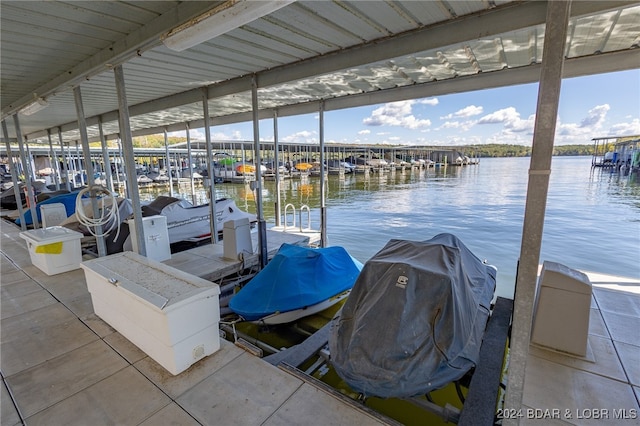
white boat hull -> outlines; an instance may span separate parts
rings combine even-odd
[[[303,308],[285,312],[277,312],[261,319],[253,322],[257,324],[275,325],[293,322],[301,318],[315,314],[331,307],[337,303],[345,299],[349,296],[351,289],[330,298],[317,304]]]

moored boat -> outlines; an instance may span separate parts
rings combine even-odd
[[[406,398],[427,394],[463,377],[476,365],[496,285],[496,269],[480,260],[453,234],[440,234],[427,241],[419,242],[392,240],[366,263],[342,309],[333,320],[329,342],[332,366],[343,380],[353,389],[367,396]]]
[[[350,256],[344,248],[336,246],[317,249],[283,244],[271,261],[228,302],[230,309],[247,321],[255,321],[265,324],[280,324],[294,321],[302,317],[314,314],[330,307],[344,299],[347,295],[361,270],[362,264]]]
[[[180,243],[195,243],[211,237],[210,219],[210,208],[209,204],[194,206],[187,200],[166,196],[159,196],[149,204],[142,206],[142,213],[143,217],[158,215],[166,216],[169,242],[172,245]],[[255,215],[243,211],[230,199],[223,198],[215,201],[217,231],[221,234],[225,222],[242,218],[248,218],[251,224],[255,224],[257,220]],[[123,250],[131,250],[132,245],[129,236],[123,243]],[[114,248],[112,252],[122,251]]]

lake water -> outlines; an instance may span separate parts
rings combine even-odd
[[[329,244],[343,246],[353,256],[364,263],[391,239],[426,240],[442,232],[454,233],[480,258],[498,267],[498,295],[512,297],[520,249],[530,158],[482,158],[480,165],[376,174],[368,176],[360,174],[347,175],[343,180],[337,176],[329,176],[326,192],[327,220],[327,236]],[[640,278],[640,182],[613,174],[607,170],[591,169],[591,157],[553,157],[540,261],[551,260],[576,269]],[[319,229],[319,177],[285,180],[281,183],[281,203],[292,203],[298,209],[302,204],[311,207],[312,227]],[[216,184],[216,196],[233,198],[242,210],[255,212],[255,196],[248,184]],[[264,214],[268,228],[275,223],[275,182],[266,181],[263,186]],[[188,186],[181,195],[191,200]]]

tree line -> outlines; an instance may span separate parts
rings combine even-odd
[[[473,145],[468,147],[467,155],[473,154],[473,156],[482,157],[525,157],[531,155],[532,147],[530,146],[503,144],[482,144],[478,145]],[[574,145],[562,145],[553,147],[553,156],[590,156],[594,154],[594,145],[578,144]]]

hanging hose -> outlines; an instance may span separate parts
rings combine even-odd
[[[76,197],[76,207],[75,214],[80,224],[84,225],[93,236],[97,238],[107,236],[114,228],[118,228],[114,240],[117,240],[120,230],[119,226],[120,218],[117,200],[113,193],[103,186],[98,185],[94,185],[81,190]],[[86,192],[92,193],[97,198],[100,194],[104,194],[100,199],[101,203],[100,209],[100,216],[97,218],[87,216],[84,212],[84,206],[82,202],[82,198]],[[105,199],[111,199],[111,208],[107,208],[105,204]],[[103,227],[103,232],[99,234],[92,228]]]

